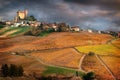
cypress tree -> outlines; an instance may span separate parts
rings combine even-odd
[[[3,64],[1,68],[1,72],[4,77],[7,77],[9,73],[9,68],[7,64]]]
[[[18,74],[17,72],[18,76],[23,76],[23,73],[24,71],[22,66],[18,66]]]
[[[12,76],[10,77],[14,76],[18,75],[16,73],[17,70],[16,65],[12,64],[11,63],[9,70],[9,76]]]

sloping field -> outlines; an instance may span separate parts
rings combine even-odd
[[[34,59],[31,59],[23,56],[17,56],[17,55],[7,54],[7,53],[0,53],[0,67],[2,64],[16,64],[16,65],[22,65],[25,71],[25,72],[27,75],[28,73],[35,72],[37,73],[38,72],[38,73],[41,73],[44,70],[44,65],[41,64],[42,64],[34,60]],[[37,72],[36,71],[37,71]]]
[[[114,41],[111,43],[120,49],[120,39],[118,39]]]
[[[19,30],[11,30],[13,31],[6,32],[2,35],[0,35],[0,37],[6,37],[18,31]]]
[[[112,38],[112,37],[108,35],[98,34],[84,32],[78,33],[72,33],[68,32],[64,33],[54,33],[48,36],[47,37],[40,40],[35,41],[33,44],[35,44],[42,43],[40,42],[45,40],[47,44],[45,45],[53,43],[59,48],[64,47],[73,46],[82,45],[80,46],[84,45],[88,45],[99,44],[104,43]],[[103,37],[104,39],[105,40],[102,39]]]
[[[62,68],[60,67],[46,66],[50,64],[45,65],[41,64],[42,63],[34,58],[29,57],[25,56],[14,55],[6,53],[0,53],[0,68],[2,64],[14,64],[23,66],[25,75],[26,75],[30,76],[27,78],[29,78],[33,77],[34,73],[39,76],[45,75],[45,76],[54,74],[53,75],[57,74],[55,75],[61,75],[65,76],[73,74],[71,75],[75,75],[75,73],[77,70]],[[84,73],[83,72],[79,72],[79,74],[81,77]],[[34,79],[29,79],[32,80]]]
[[[95,72],[96,76],[97,79],[100,80],[114,80],[112,76],[111,75],[107,70],[100,62],[96,57],[95,55],[91,56],[87,55],[84,60],[82,66],[82,68],[86,71],[91,71]]]
[[[116,47],[110,44],[102,44],[104,45],[99,45],[85,46],[81,47],[80,45],[80,47],[76,47],[76,49],[77,49],[81,52],[85,53],[94,52],[95,54],[104,55],[119,55],[120,57],[120,52],[119,54],[120,50],[120,49],[119,49]]]
[[[102,59],[108,66],[112,71],[117,79],[118,80],[120,80],[120,57],[106,56],[101,56]]]
[[[63,32],[59,33],[52,33],[49,35],[45,37],[40,37],[38,38],[37,36],[36,40],[34,36],[34,40],[32,37],[28,39],[24,39],[22,38],[24,37],[26,38],[26,36],[20,37],[13,38],[5,40],[2,42],[8,45],[10,45],[11,45],[11,47],[9,46],[9,48],[6,46],[6,49],[3,50],[3,47],[2,50],[2,51],[31,51],[47,49],[60,48],[68,47],[83,46],[88,45],[103,44],[107,42],[109,40],[113,38],[109,35],[103,34],[97,34],[84,32],[78,33]],[[30,41],[32,42],[29,42],[26,44],[27,41],[31,40]],[[3,45],[5,44],[0,44]],[[17,43],[16,41],[17,39]]]
[[[48,50],[35,53],[36,52],[31,53],[30,55],[40,59],[47,64],[50,64],[60,66],[72,68],[78,69],[79,67],[79,63],[82,56],[83,55],[77,52],[77,51],[72,48],[67,48],[67,49],[53,50]]]
[[[18,50],[23,50],[19,47],[25,45],[26,45],[34,41],[39,39],[39,38],[32,36],[18,36],[20,37],[8,38],[0,38],[0,52],[10,51],[8,50],[13,49],[15,48],[16,50],[18,47]]]
[[[6,28],[2,28],[0,31],[0,37],[12,37],[22,35],[26,32],[30,30],[30,27],[4,27]]]

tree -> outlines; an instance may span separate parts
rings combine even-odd
[[[11,64],[9,70],[9,76],[17,76],[17,66],[13,64]]]
[[[17,72],[18,76],[23,76],[23,73],[24,71],[22,66],[18,66],[18,71]]]
[[[7,64],[3,64],[5,65],[2,65],[1,69],[1,73],[2,73],[4,77],[7,77],[9,73],[9,68]]]
[[[0,29],[5,27],[6,23],[5,25],[5,22],[0,22]]]
[[[32,15],[31,15],[27,17],[26,20],[31,21],[36,21],[37,19]]]
[[[24,71],[22,66],[17,66],[13,64],[11,64],[9,70],[10,74],[9,72],[10,75],[8,76],[14,76],[15,77],[19,76],[23,76],[23,73]]]
[[[94,76],[95,76],[93,72],[88,72],[87,74],[83,75],[83,80],[94,80]]]
[[[22,66],[19,66],[12,64],[9,66],[6,64],[4,65],[2,65],[1,70],[2,75],[5,77],[10,76],[10,77],[14,77],[23,76],[23,73],[24,71]]]
[[[69,31],[69,26],[65,24],[67,23],[61,23],[59,24],[58,25],[58,32],[62,32]]]
[[[77,70],[76,72],[76,76],[79,76],[79,74]]]
[[[92,56],[96,53],[92,52],[89,52],[88,55],[90,56]]]
[[[43,23],[41,23],[39,27],[40,30],[43,30]]]

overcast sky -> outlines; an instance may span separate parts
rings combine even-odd
[[[77,25],[83,28],[87,28],[101,30],[113,30],[120,31],[120,0],[0,0],[0,17],[2,17],[5,19],[13,19],[16,14],[17,11],[20,10],[28,9],[29,13],[29,15],[34,15],[37,19],[41,21],[52,22],[65,22],[71,25]]]

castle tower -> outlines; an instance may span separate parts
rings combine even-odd
[[[28,14],[28,10],[24,10],[25,16],[26,18]]]
[[[28,11],[27,10],[21,11],[19,10],[17,13],[17,17],[19,17],[21,19],[25,19],[27,17]]]
[[[18,9],[17,14],[14,20],[16,22],[18,22],[19,20],[23,20],[27,17],[28,13],[28,10],[25,10],[21,11],[23,10],[19,10]]]

